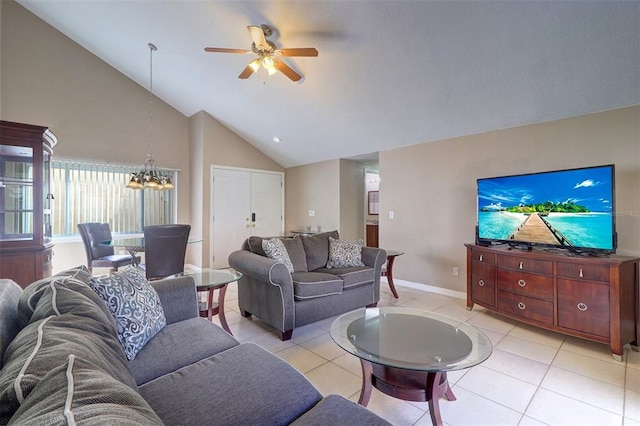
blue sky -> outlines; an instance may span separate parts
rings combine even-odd
[[[611,172],[608,166],[600,167],[514,176],[483,179],[478,179],[478,202],[479,208],[490,206],[508,207],[521,204],[535,204],[547,201],[558,202],[573,200],[575,204],[582,205],[594,212],[611,212],[613,203]]]

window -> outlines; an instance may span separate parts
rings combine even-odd
[[[87,222],[105,222],[110,224],[112,233],[142,233],[144,226],[173,223],[173,210],[174,190],[134,190],[125,188],[132,170],[131,166],[95,164],[76,162],[52,160],[52,182],[54,199],[52,200],[53,218],[53,233],[56,237],[78,235],[77,224]],[[170,174],[175,183],[175,170],[162,169],[163,172]]]

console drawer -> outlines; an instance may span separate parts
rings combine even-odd
[[[472,264],[471,289],[473,300],[484,305],[495,306],[495,267],[496,266],[473,261]]]
[[[582,265],[578,263],[557,262],[557,276],[576,280],[597,281],[607,283],[610,281],[610,271],[608,265]]]
[[[504,291],[498,291],[498,310],[515,317],[552,325],[554,316],[554,305],[552,301],[547,301],[528,297]]]
[[[558,279],[558,326],[600,336],[609,337],[610,331],[609,286],[605,284],[593,283],[561,279]]]
[[[553,272],[553,262],[549,261],[513,256],[500,256],[498,259],[498,266],[504,267],[506,268],[519,270],[525,272],[531,272],[539,274],[544,274],[551,275]]]
[[[475,249],[471,251],[472,255],[472,260],[476,262],[484,263],[488,264],[495,265],[496,261],[496,257],[497,257],[495,253],[487,252],[480,250]]]
[[[502,268],[498,268],[497,273],[497,286],[499,290],[512,292],[519,294],[547,299],[553,299],[554,295],[553,278],[545,276],[525,273]]]

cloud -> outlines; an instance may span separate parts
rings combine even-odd
[[[596,186],[600,184],[600,182],[595,182],[591,179],[588,179],[576,184],[573,189],[581,188],[581,187],[585,188],[592,187]]]

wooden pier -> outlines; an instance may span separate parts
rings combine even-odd
[[[560,245],[573,245],[560,232],[556,230],[536,212],[527,217],[509,237],[509,239],[537,243]]]

